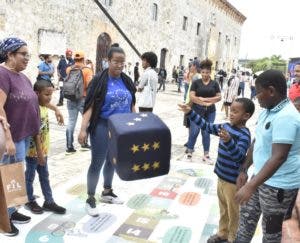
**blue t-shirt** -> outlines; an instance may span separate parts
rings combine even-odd
[[[285,189],[293,189],[300,188],[300,117],[299,113],[291,102],[287,98],[271,110],[263,110],[259,117],[256,129],[256,134],[253,154],[254,172],[256,174],[260,171],[267,161],[272,155],[272,144],[292,144],[287,159],[273,175],[273,176],[266,181],[265,184],[275,187]]]
[[[44,72],[48,72],[53,71],[53,67],[52,64],[49,64],[44,61],[42,62],[38,65],[38,67],[39,71]],[[49,75],[39,75],[39,78],[42,79],[46,80],[51,81],[51,76]]]
[[[112,77],[109,76],[107,87],[107,92],[106,94],[104,103],[100,112],[100,117],[106,119],[110,116],[114,114],[123,113],[131,113],[132,99],[131,93],[130,92],[126,87],[121,77],[116,78]]]

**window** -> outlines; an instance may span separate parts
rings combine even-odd
[[[183,30],[185,30],[186,32],[187,28],[187,21],[188,19],[185,15],[183,18]]]
[[[158,5],[155,3],[153,3],[152,8],[152,20],[157,21],[158,15]]]
[[[197,25],[197,29],[196,34],[199,35],[200,33],[201,23],[198,22]]]
[[[234,40],[234,45],[237,46],[237,37],[235,37]]]
[[[219,32],[218,39],[218,43],[222,42],[221,41],[222,34],[223,33]]]
[[[179,62],[180,66],[183,66],[184,60],[184,55],[180,55],[180,61]]]
[[[60,55],[65,52],[65,51],[67,47],[67,41],[66,34],[62,32],[60,32],[53,30],[40,29],[39,28],[38,33],[39,53],[45,54],[56,55]],[[56,44],[59,43],[59,45]]]
[[[226,45],[230,44],[230,39],[228,35],[226,35],[225,38],[225,43]]]
[[[112,1],[114,0],[104,0],[104,4],[107,6],[112,6]]]

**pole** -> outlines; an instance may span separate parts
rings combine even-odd
[[[103,6],[98,0],[94,0],[94,1],[106,16],[116,28],[123,37],[135,52],[140,58],[141,56],[140,52],[137,49],[129,39],[127,36],[120,27],[114,20],[111,16]]]

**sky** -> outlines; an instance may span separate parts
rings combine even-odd
[[[280,55],[284,58],[287,59],[291,57],[300,57],[300,27],[295,23],[300,22],[300,0],[227,0],[247,17],[242,28],[241,44],[239,57],[242,58],[252,59],[266,57],[273,55]]]

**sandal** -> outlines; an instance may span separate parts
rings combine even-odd
[[[207,241],[207,243],[226,243],[227,241],[227,239],[224,239],[219,236],[219,235],[216,234],[211,236],[210,237]]]

